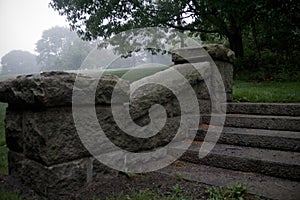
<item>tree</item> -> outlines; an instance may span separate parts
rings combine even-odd
[[[34,73],[39,72],[40,68],[37,64],[35,55],[29,52],[25,51],[17,50],[13,50],[8,53],[1,58],[2,72],[3,75],[12,74],[23,74]]]
[[[300,52],[299,50],[300,36],[299,24],[300,20],[300,1],[294,0],[265,0],[258,4],[255,12],[248,25],[243,32],[243,36],[245,47],[245,57],[239,60],[235,66],[235,70],[240,74],[248,74],[245,76],[253,76],[255,80],[299,80],[300,70],[300,64],[299,60]]]
[[[36,50],[38,53],[37,59],[39,64],[42,66],[42,70],[71,70],[78,69],[85,58],[93,47],[95,46],[88,42],[83,41],[78,37],[76,33],[73,32],[66,28],[60,27],[55,27],[48,30],[44,31],[41,39],[37,42],[36,46]]]
[[[155,26],[175,28],[182,31],[190,31],[195,34],[206,33],[216,33],[228,38],[231,47],[235,52],[238,57],[244,54],[243,50],[242,31],[251,18],[259,0],[191,0],[187,1],[177,0],[144,0],[140,1],[136,0],[121,0],[103,1],[99,0],[93,1],[80,1],[58,0],[52,0],[50,5],[62,15],[66,15],[72,29],[77,31],[82,37],[89,40],[94,39],[100,36],[108,39],[110,36],[132,28],[151,27]]]

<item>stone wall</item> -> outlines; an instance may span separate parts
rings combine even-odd
[[[50,199],[67,198],[75,190],[89,182],[99,180],[103,177],[112,177],[119,176],[118,171],[110,168],[96,160],[80,141],[75,124],[72,111],[73,89],[76,78],[76,74],[61,72],[47,72],[36,75],[19,76],[15,79],[0,82],[0,101],[8,103],[5,125],[7,145],[9,149],[8,157],[9,161],[9,174],[17,178],[41,195]],[[155,104],[159,104],[165,106],[167,118],[165,125],[157,135],[147,138],[137,138],[127,134],[119,128],[113,118],[111,105],[124,107],[124,99],[118,99],[111,102],[111,98],[113,91],[123,96],[129,96],[130,86],[128,82],[112,75],[103,76],[99,81],[95,78],[79,75],[84,87],[74,88],[83,93],[87,92],[94,83],[98,86],[95,92],[95,110],[98,121],[106,135],[115,145],[131,152],[139,152],[148,151],[168,144],[174,137],[179,126],[181,113],[178,100],[174,94],[167,88],[151,84],[142,87],[131,94],[130,114],[133,120],[138,124],[142,126],[149,123],[148,109]],[[194,89],[198,99],[201,113],[207,113],[211,111],[210,97],[204,80],[209,80],[213,71],[208,67],[212,64],[203,64],[203,76],[199,76],[191,64],[185,62],[197,63],[210,60],[199,55],[199,49],[181,49],[174,52],[181,56],[173,55],[174,68],[180,72]],[[228,100],[231,101],[232,83],[232,63],[233,55],[231,51],[218,45],[211,45],[205,47],[216,63],[223,78]],[[132,86],[137,87],[141,84],[150,80],[154,81],[162,79],[170,80],[169,76],[171,68],[135,82]],[[90,106],[91,102],[83,98],[77,106],[84,114],[86,106]],[[179,79],[172,79],[172,83],[177,85],[178,93],[185,95],[184,89]],[[97,150],[101,153],[110,151],[103,142]],[[94,124],[90,124],[89,115],[86,121],[79,122],[89,126],[92,131]],[[184,137],[190,133],[187,126],[182,135]],[[187,60],[183,59],[186,55],[190,55]],[[158,156],[167,156],[166,154]]]

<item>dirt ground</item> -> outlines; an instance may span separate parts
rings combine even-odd
[[[65,198],[63,199],[77,200],[100,199],[105,199],[118,196],[121,194],[128,194],[142,190],[148,189],[157,191],[161,194],[167,195],[173,192],[172,189],[174,186],[179,185],[181,189],[181,196],[187,196],[191,199],[206,199],[209,197],[205,192],[206,188],[210,186],[203,184],[184,180],[179,177],[172,177],[162,174],[153,172],[145,174],[129,176],[125,174],[120,174],[120,176],[115,178],[107,178],[97,182],[92,182],[87,184],[78,191],[74,191]],[[19,191],[22,199],[39,200],[43,198],[11,176],[5,175],[0,175],[0,188],[1,188],[7,191]],[[244,198],[249,200],[257,198],[252,195],[248,195]],[[57,199],[61,199],[59,196]]]
[[[146,174],[136,175],[128,177],[127,175],[123,174],[118,177],[114,178],[110,178],[104,179],[98,182],[92,182],[87,184],[82,188],[78,191],[74,191],[67,199],[85,200],[94,198],[101,199],[105,199],[109,197],[115,197],[121,194],[130,194],[130,193],[148,189],[153,190],[157,190],[161,194],[167,194],[172,193],[172,188],[178,184],[180,186],[183,195],[191,196],[192,199],[206,199],[204,194],[206,187],[206,185],[198,183],[181,180],[179,178],[171,177],[166,175],[155,173],[148,173]],[[23,199],[43,199],[39,195],[35,193],[27,187],[20,183],[21,182],[12,177],[7,175],[0,175],[0,188],[4,189],[7,191],[19,191]]]

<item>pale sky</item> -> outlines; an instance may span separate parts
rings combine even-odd
[[[68,26],[64,16],[60,16],[56,10],[55,12],[52,8],[48,7],[50,0],[0,0],[0,59],[7,53],[12,50],[24,50],[29,51],[34,54],[35,44],[41,37],[43,31],[55,26]]]

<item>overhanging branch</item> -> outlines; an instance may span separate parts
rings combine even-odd
[[[185,26],[186,27],[181,26],[177,26],[169,23],[166,23],[166,25],[172,28],[179,29],[177,30],[190,31],[195,32],[210,33],[219,33],[219,31],[217,30],[209,30],[203,29],[193,28]]]

